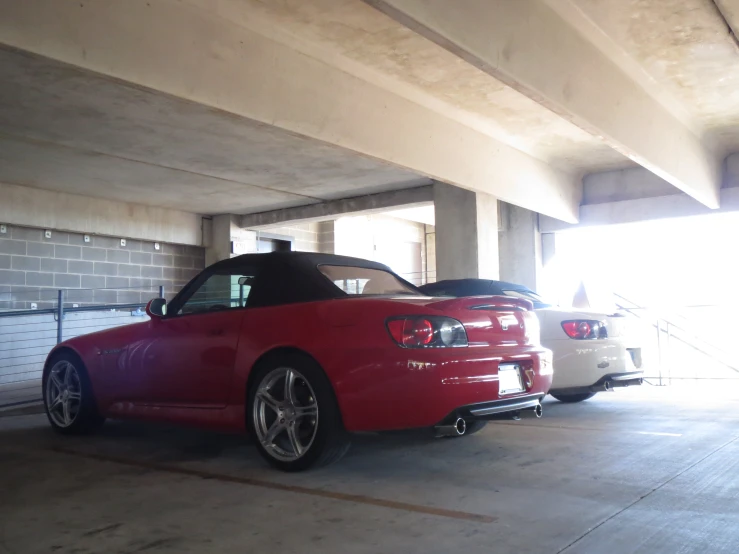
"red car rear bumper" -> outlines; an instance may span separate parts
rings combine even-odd
[[[385,349],[381,351],[353,350],[337,359],[336,352],[332,352],[330,365],[322,363],[334,385],[346,428],[350,431],[384,430],[434,426],[458,410],[468,410],[474,405],[498,401],[515,403],[514,399],[543,397],[549,390],[552,380],[551,352],[540,347],[526,346],[508,346],[499,348],[479,347],[418,350],[398,348]],[[519,393],[500,396],[499,391],[498,366],[503,363],[517,363],[521,365],[525,390]]]

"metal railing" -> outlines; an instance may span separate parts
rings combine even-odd
[[[397,274],[407,281],[417,286],[420,286],[428,283],[432,283],[436,281],[436,270],[431,270],[427,271],[412,272],[400,273]]]
[[[619,294],[615,294],[619,308],[637,318],[644,326],[641,338],[646,339],[646,350],[652,352],[652,363],[647,365],[648,377],[660,385],[670,384],[674,380],[729,380],[739,382],[739,353],[730,351],[727,347],[732,344],[735,333],[733,318],[724,306],[712,305],[696,305],[657,309],[641,306]],[[724,327],[724,337],[716,331]]]
[[[50,350],[58,343],[80,335],[142,321],[147,317],[144,308],[149,299],[155,296],[163,297],[172,293],[161,286],[130,289],[51,289],[25,290],[0,293],[0,409],[19,406],[40,401],[43,365]],[[94,300],[101,297],[119,301],[100,303]]]

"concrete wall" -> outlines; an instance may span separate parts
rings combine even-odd
[[[288,225],[275,227],[268,227],[258,230],[242,229],[233,224],[230,229],[230,239],[235,242],[236,251],[231,253],[230,256],[257,252],[257,241],[260,236],[268,238],[276,237],[292,240],[292,247],[294,251],[311,252],[320,252],[319,237],[319,223],[315,222],[308,223],[296,223]],[[217,216],[213,222],[217,222],[219,218],[224,218],[228,216]],[[208,263],[214,263],[215,259],[209,259]],[[217,230],[214,226],[214,238]]]
[[[436,267],[438,280],[469,278],[498,279],[499,275],[498,252],[498,200],[487,194],[474,192],[438,182],[434,184],[434,207],[436,234]]]
[[[157,250],[155,242],[128,238],[123,246],[119,237],[92,235],[85,243],[85,235],[52,229],[50,238],[45,237],[45,229],[4,224],[4,233],[0,228],[0,406],[20,403],[38,399],[40,395],[40,379],[44,361],[50,349],[56,344],[57,324],[52,314],[42,314],[20,317],[2,317],[2,310],[19,309],[48,309],[57,306],[57,289],[65,289],[65,306],[97,304],[117,304],[142,303],[158,294],[158,286],[163,285],[169,298],[204,267],[204,248],[160,242]],[[142,321],[145,317],[140,310],[126,310],[67,313],[63,321],[64,339],[105,329]]]
[[[538,226],[538,214],[529,210],[501,202],[500,207],[503,212],[503,226],[498,235],[499,247],[500,280],[524,285],[535,291],[539,289],[542,266],[542,247],[541,236]]]
[[[334,223],[335,243],[335,253],[378,261],[386,264],[407,279],[417,284],[425,282],[424,272],[426,253],[425,227],[422,223],[376,214],[338,218]],[[418,267],[414,268],[410,253],[420,250],[420,259]]]
[[[46,238],[43,229],[7,225],[5,233],[0,233],[0,308],[30,309],[33,301],[39,309],[50,308],[56,303],[56,289],[71,289],[67,296],[69,301],[82,304],[97,303],[133,303],[147,300],[159,285],[163,285],[167,294],[172,295],[204,267],[204,249],[200,247],[160,243],[157,251],[154,242],[129,239],[123,247],[120,238],[94,235],[86,243],[84,234],[52,230],[50,238]]]
[[[425,250],[426,254],[425,261],[425,267],[427,282],[434,282],[437,280],[436,275],[436,239],[435,226],[431,225],[425,225]]]
[[[624,224],[662,219],[697,216],[720,212],[739,212],[739,154],[731,154],[724,161],[725,170],[720,195],[720,209],[710,210],[686,194],[676,191],[667,183],[643,168],[634,168],[626,170],[601,172],[588,175],[584,178],[584,202],[580,209],[580,223],[573,225],[541,214],[539,219],[541,232],[552,233],[592,226]]]
[[[725,167],[723,187],[726,188],[730,188],[739,187],[739,153],[729,154],[725,160]]]
[[[651,197],[667,196],[680,193],[680,191],[653,173],[643,168],[629,168],[625,169],[588,174],[583,179],[583,205],[589,205]]]
[[[311,222],[309,223],[295,223],[283,226],[266,228],[261,231],[257,231],[257,234],[272,234],[285,236],[293,239],[293,250],[305,252],[319,252],[319,240],[318,236],[319,230],[319,222]]]
[[[162,208],[107,200],[8,184],[0,183],[0,223],[44,228],[91,234],[101,234],[120,237],[201,246],[203,242],[201,217],[197,214]]]

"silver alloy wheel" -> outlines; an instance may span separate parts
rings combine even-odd
[[[78,372],[69,361],[58,361],[51,369],[46,384],[46,402],[49,415],[56,425],[66,428],[73,424],[80,410],[82,395],[82,388]]]
[[[315,394],[307,379],[300,373],[294,369],[282,367],[269,372],[259,383],[254,400],[253,415],[256,437],[270,456],[280,461],[294,461],[306,453],[314,441],[318,425],[318,407]]]

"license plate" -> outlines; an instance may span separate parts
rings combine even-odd
[[[499,394],[502,395],[511,394],[524,391],[521,379],[520,368],[519,364],[500,364],[498,373],[499,381]]]

